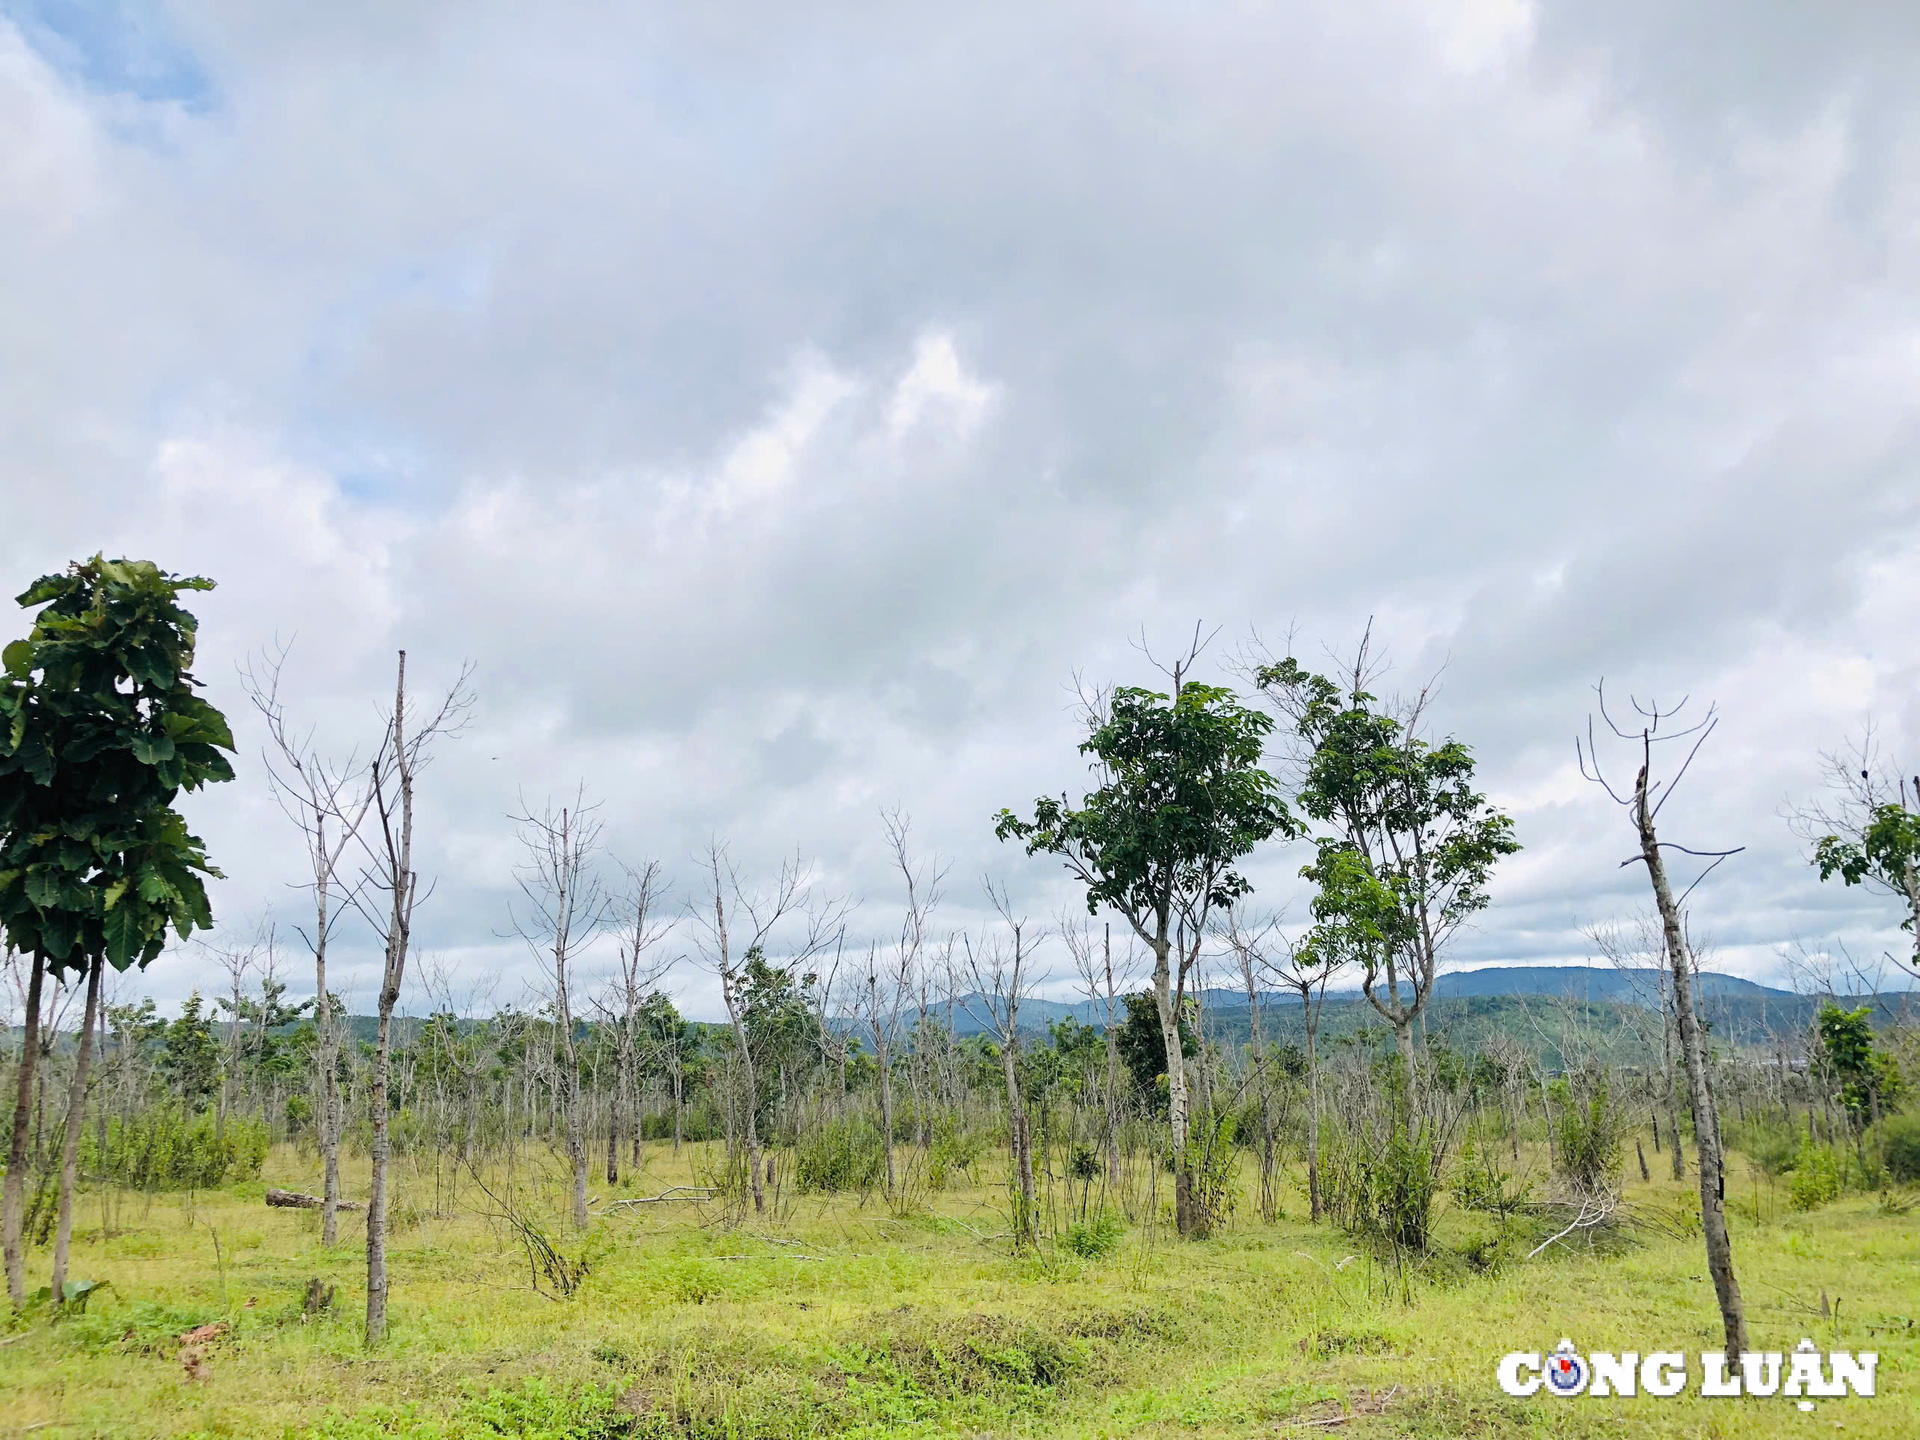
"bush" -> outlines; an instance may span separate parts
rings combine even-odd
[[[1425,1128],[1410,1132],[1403,1124],[1383,1144],[1370,1132],[1333,1136],[1324,1149],[1321,1172],[1323,1198],[1334,1221],[1354,1235],[1384,1240],[1417,1253],[1424,1253],[1430,1244],[1432,1203],[1438,1186],[1434,1140]]]
[[[1061,1247],[1084,1259],[1098,1259],[1112,1252],[1124,1234],[1125,1228],[1122,1218],[1109,1208],[1103,1207],[1087,1221],[1071,1223],[1060,1240]]]
[[[258,1120],[230,1116],[222,1130],[211,1111],[191,1115],[177,1102],[150,1107],[130,1120],[109,1118],[104,1152],[96,1128],[82,1130],[81,1165],[83,1172],[109,1177],[116,1185],[139,1190],[212,1188],[229,1182],[258,1180],[270,1144],[266,1125]]]
[[[722,1138],[724,1134],[724,1122],[711,1106],[701,1103],[683,1106],[681,1132],[683,1141],[700,1142]],[[670,1110],[642,1115],[641,1124],[642,1139],[652,1141],[671,1141],[674,1134],[673,1116]]]
[[[805,1191],[828,1192],[871,1189],[883,1177],[885,1165],[883,1137],[877,1127],[864,1118],[840,1119],[804,1134],[794,1153],[794,1173],[799,1187]]]
[[[1759,1170],[1773,1180],[1790,1172],[1796,1165],[1802,1140],[1795,1128],[1790,1125],[1756,1123],[1748,1126],[1729,1129],[1730,1147],[1744,1152]]]
[[[1810,1211],[1838,1197],[1842,1190],[1843,1161],[1839,1154],[1831,1147],[1802,1140],[1791,1174],[1788,1191],[1789,1205],[1796,1210]]]
[[[1464,1145],[1451,1189],[1455,1201],[1461,1208],[1494,1214],[1504,1221],[1530,1198],[1533,1188],[1532,1181],[1517,1181],[1512,1174],[1497,1167],[1492,1151],[1480,1152],[1470,1137]]]
[[[1920,1116],[1898,1116],[1885,1121],[1883,1132],[1886,1170],[1892,1179],[1902,1183],[1920,1182]]]
[[[984,1147],[983,1137],[964,1128],[952,1117],[941,1117],[935,1123],[928,1150],[926,1174],[927,1185],[935,1189],[943,1189],[954,1179],[956,1172],[969,1171]]]
[[[1553,1085],[1560,1108],[1555,1118],[1556,1143],[1554,1156],[1559,1173],[1582,1192],[1612,1188],[1620,1169],[1623,1150],[1620,1117],[1603,1082],[1597,1084],[1583,1106],[1563,1080]]]
[[[1203,1113],[1195,1117],[1189,1136],[1186,1156],[1189,1184],[1189,1197],[1200,1233],[1205,1234],[1231,1217],[1240,1199],[1236,1153],[1237,1117],[1232,1110],[1222,1109],[1209,1116]]]

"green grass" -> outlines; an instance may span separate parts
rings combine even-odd
[[[102,1242],[95,1203],[84,1206],[74,1276],[112,1282],[81,1317],[18,1326],[0,1350],[0,1434],[71,1435],[704,1437],[937,1435],[1770,1436],[1920,1434],[1914,1376],[1920,1345],[1920,1241],[1914,1219],[1855,1196],[1802,1215],[1761,1191],[1734,1231],[1755,1345],[1786,1350],[1806,1334],[1828,1347],[1881,1352],[1880,1398],[1825,1403],[1810,1417],[1783,1400],[1512,1401],[1496,1391],[1493,1366],[1508,1349],[1548,1349],[1564,1334],[1586,1349],[1711,1349],[1719,1324],[1698,1238],[1652,1235],[1605,1254],[1558,1250],[1533,1261],[1477,1214],[1443,1212],[1437,1258],[1413,1269],[1381,1261],[1335,1230],[1306,1224],[1298,1197],[1271,1226],[1244,1214],[1217,1239],[1181,1244],[1162,1226],[1126,1228],[1105,1253],[1008,1254],[1000,1187],[943,1192],[904,1219],[854,1194],[786,1196],[776,1219],[736,1224],[660,1205],[595,1223],[593,1269],[576,1298],[555,1302],[532,1292],[520,1249],[462,1206],[422,1216],[393,1240],[390,1340],[372,1355],[359,1343],[365,1272],[357,1236],[329,1251],[318,1244],[317,1215],[264,1208],[258,1183],[234,1192],[128,1201],[116,1235]],[[205,1379],[188,1379],[176,1336],[214,1318],[233,1327],[204,1353]],[[1685,1215],[1692,1188],[1661,1181],[1629,1188],[1637,1209]],[[312,1163],[284,1148],[268,1159],[266,1183],[313,1188]],[[338,1287],[333,1311],[307,1318],[300,1297],[312,1276]],[[628,1195],[692,1179],[653,1148],[652,1170]],[[430,1210],[433,1186],[401,1169],[402,1203]],[[1378,1406],[1385,1408],[1329,1430],[1307,1422]]]

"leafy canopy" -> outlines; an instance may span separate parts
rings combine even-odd
[[[1823,1004],[1816,1018],[1821,1058],[1830,1072],[1841,1082],[1841,1101],[1855,1123],[1864,1123],[1876,1108],[1889,1108],[1904,1090],[1903,1079],[1890,1054],[1875,1045],[1870,1019],[1871,1005],[1845,1011],[1830,1001]]]
[[[42,607],[30,634],[0,650],[0,930],[17,948],[44,956],[53,972],[84,971],[99,957],[121,970],[157,957],[170,924],[181,938],[212,923],[203,877],[218,874],[172,804],[179,791],[234,778],[225,754],[235,747],[224,715],[200,696],[191,673],[197,622],[178,602],[181,591],[213,589],[209,579],[173,576],[149,562],[96,558],[38,580],[17,598],[23,608]]]
[[[1857,841],[1829,833],[1816,842],[1813,860],[1823,882],[1838,874],[1848,887],[1872,880],[1909,899],[1909,912],[1901,927],[1912,931],[1920,906],[1914,895],[1920,867],[1920,816],[1895,802],[1875,806]]]
[[[1330,827],[1317,841],[1316,860],[1301,872],[1319,888],[1312,909],[1317,922],[1304,953],[1363,965],[1369,972],[1385,957],[1408,953],[1427,959],[1442,936],[1488,904],[1487,884],[1494,863],[1520,849],[1510,820],[1473,788],[1475,761],[1470,748],[1453,738],[1430,745],[1357,685],[1348,690],[1288,659],[1260,668],[1256,683],[1278,699],[1308,750],[1297,803],[1308,816]]]
[[[1235,863],[1275,834],[1292,839],[1297,827],[1270,774],[1260,767],[1272,718],[1241,705],[1231,689],[1186,682],[1173,697],[1140,688],[1117,688],[1106,716],[1079,747],[1105,780],[1076,810],[1063,798],[1039,798],[1030,821],[1003,809],[994,821],[997,838],[1024,840],[1028,854],[1059,854],[1085,886],[1090,913],[1105,902],[1145,933],[1151,916],[1161,939],[1176,910],[1198,928],[1209,909],[1229,907],[1252,889]]]

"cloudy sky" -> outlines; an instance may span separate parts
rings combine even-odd
[[[1920,11],[1909,4],[1350,0],[1272,5],[575,4],[0,0],[0,573],[7,590],[98,549],[209,575],[199,673],[241,730],[241,781],[187,803],[227,875],[216,904],[232,933],[302,915],[297,844],[268,792],[236,665],[283,638],[291,703],[334,751],[369,744],[398,647],[425,688],[474,661],[478,708],[424,781],[422,947],[467,991],[516,1000],[532,968],[507,929],[516,805],[587,785],[620,858],[659,857],[687,891],[698,846],[722,836],[751,876],[798,844],[876,935],[899,923],[878,809],[898,805],[951,868],[946,923],[973,923],[987,871],[1039,915],[1069,898],[1053,870],[992,841],[991,812],[1081,782],[1070,681],[1151,681],[1138,637],[1165,651],[1204,619],[1221,662],[1254,631],[1315,657],[1375,624],[1403,686],[1443,674],[1436,724],[1470,743],[1525,844],[1454,963],[1581,961],[1583,928],[1641,903],[1626,820],[1573,765],[1593,686],[1718,701],[1725,723],[1663,819],[1685,844],[1747,847],[1694,896],[1719,967],[1766,979],[1786,943],[1899,946],[1889,905],[1816,882],[1781,814],[1819,789],[1821,754],[1873,717],[1889,747],[1920,762],[1913,617],[1919,592]],[[160,961],[150,988],[173,999],[217,973],[193,950]],[[1263,897],[1299,908],[1296,850],[1257,858]],[[353,1004],[372,1005],[363,936],[346,934]],[[711,986],[690,968],[677,981],[695,1014],[711,1008]]]

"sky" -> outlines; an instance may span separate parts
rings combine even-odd
[[[938,929],[984,924],[983,876],[1042,924],[1075,901],[1059,867],[994,841],[993,813],[1084,784],[1073,682],[1141,684],[1203,624],[1202,677],[1227,683],[1253,643],[1324,661],[1372,628],[1397,690],[1437,683],[1433,731],[1466,741],[1522,844],[1448,964],[1584,963],[1590,930],[1645,904],[1628,818],[1575,765],[1595,692],[1717,704],[1722,721],[1661,823],[1694,848],[1743,847],[1689,901],[1714,968],[1776,981],[1792,948],[1905,949],[1885,898],[1819,882],[1784,815],[1821,794],[1822,757],[1872,722],[1890,757],[1920,767],[1913,619],[1919,593],[1920,11],[1909,4],[1350,0],[1272,5],[581,4],[0,0],[0,577],[7,591],[98,550],[205,575],[197,675],[237,724],[239,781],[182,801],[220,866],[217,944],[239,944],[270,919],[299,990],[302,854],[269,786],[239,667],[283,642],[289,709],[336,756],[371,747],[399,648],[422,695],[473,665],[474,710],[421,780],[416,974],[458,1005],[528,1003],[540,971],[512,929],[517,813],[585,788],[605,826],[607,872],[654,857],[691,904],[703,845],[724,841],[751,888],[798,847],[821,894],[854,898],[853,943],[897,934],[902,896],[879,813],[898,808],[921,855],[948,867]],[[208,951],[182,946],[125,988],[172,1002],[222,980]],[[1261,902],[1305,918],[1299,845],[1251,857]],[[351,924],[336,939],[335,983],[370,1010],[374,952]],[[683,932],[670,984],[693,1014],[714,1014],[717,991]]]

